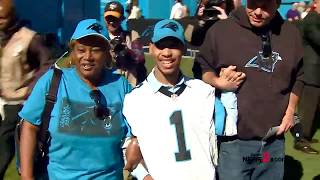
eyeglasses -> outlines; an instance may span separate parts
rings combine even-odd
[[[95,103],[94,112],[96,117],[99,119],[104,121],[106,129],[107,128],[111,128],[111,121],[112,117],[110,113],[110,111],[107,107],[107,104],[105,105],[102,104],[101,101],[103,95],[102,94],[99,90],[93,90],[90,92],[90,96],[92,100],[93,99]]]

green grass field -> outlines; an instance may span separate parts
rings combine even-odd
[[[286,133],[286,148],[285,171],[285,179],[288,180],[320,180],[320,155],[309,155],[293,149],[293,139],[290,133]],[[190,58],[184,58],[182,62],[181,67],[182,71],[185,75],[192,76],[191,68],[193,64],[193,60]],[[5,176],[4,180],[18,180],[19,176],[17,175],[14,162],[12,162]],[[149,55],[146,55],[146,66],[149,73],[152,68],[154,64],[154,61],[150,59]],[[320,127],[318,124],[318,130],[314,138],[319,139],[320,141]],[[320,143],[312,144],[315,149],[320,150]],[[320,119],[318,119],[319,125],[320,123]]]

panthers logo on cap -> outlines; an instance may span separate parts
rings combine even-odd
[[[177,24],[173,22],[170,22],[166,24],[161,27],[163,29],[164,28],[168,28],[175,32],[177,31],[179,27],[178,26]]]
[[[93,23],[95,24],[91,24],[91,25],[87,27],[87,29],[91,29],[97,32],[97,33],[101,33],[102,28],[103,29],[101,25],[97,23]]]
[[[109,8],[112,10],[114,10],[119,6],[115,3],[111,3],[113,4],[110,4]]]

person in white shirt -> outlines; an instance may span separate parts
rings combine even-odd
[[[159,180],[172,179],[195,180],[211,180],[215,179],[215,168],[217,164],[217,150],[215,128],[213,117],[215,98],[215,88],[199,80],[186,77],[181,72],[179,67],[185,47],[184,31],[181,25],[174,20],[170,20],[166,19],[158,22],[155,26],[154,31],[150,45],[150,53],[155,61],[155,66],[145,81],[139,85],[129,94],[125,98],[123,113],[127,120],[133,134],[137,138],[144,161],[144,166],[140,165],[132,173],[139,179],[155,179]]]
[[[132,7],[130,11],[130,16],[129,14],[128,19],[137,19],[141,18],[142,14],[141,16],[141,11],[138,5],[138,1],[137,0],[133,0],[132,5]]]
[[[180,19],[186,17],[188,13],[187,14],[187,9],[185,5],[182,4],[182,0],[175,0],[175,4],[172,7],[170,15],[170,19]]]

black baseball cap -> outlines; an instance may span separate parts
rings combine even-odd
[[[119,18],[123,17],[124,13],[124,9],[121,3],[117,1],[112,1],[108,3],[107,3],[104,10],[104,18],[106,18],[108,16],[113,16],[117,18]]]

